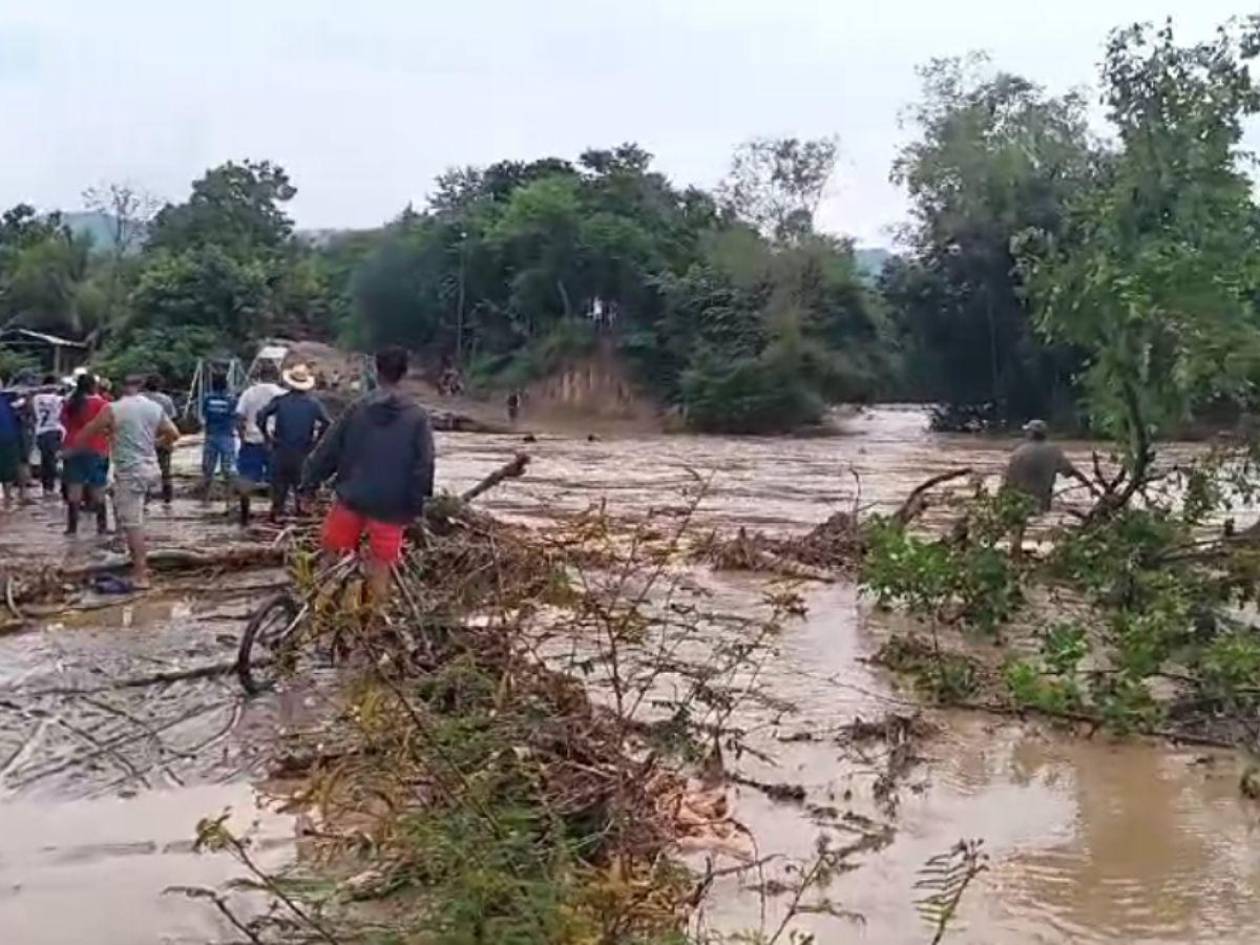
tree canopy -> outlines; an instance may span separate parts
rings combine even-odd
[[[51,215],[21,203],[0,216],[0,320],[86,337],[110,364],[151,355],[177,373],[189,369],[198,347],[245,352],[260,338],[277,335],[323,338],[363,347],[392,342],[412,347],[431,371],[457,364],[481,389],[514,388],[595,352],[623,360],[646,395],[700,429],[763,432],[814,422],[836,400],[887,397],[932,403],[943,427],[1008,426],[1036,416],[1116,434],[1133,446],[1153,432],[1171,431],[1201,410],[1251,403],[1257,379],[1257,210],[1241,144],[1243,123],[1260,108],[1249,67],[1260,45],[1254,18],[1224,28],[1209,42],[1179,46],[1170,27],[1126,27],[1111,36],[1099,79],[1109,129],[1091,133],[1085,92],[1052,93],[1021,76],[991,69],[982,56],[934,60],[921,69],[922,95],[903,117],[913,133],[890,170],[912,201],[899,252],[875,279],[862,272],[850,240],[820,232],[815,217],[830,185],[841,145],[835,138],[754,138],[735,149],[727,176],[712,191],[674,183],[636,143],[447,170],[434,181],[428,199],[375,229],[309,239],[296,232],[287,207],[297,191],[285,168],[266,160],[227,161],[193,181],[185,198],[162,205],[133,184],[102,182],[85,193],[87,203],[117,220],[107,245],[94,246]]]

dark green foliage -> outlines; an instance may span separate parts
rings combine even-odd
[[[234,256],[243,257],[282,249],[292,235],[292,222],[280,206],[297,195],[284,169],[267,161],[246,161],[240,163],[228,162],[210,170],[192,185],[192,193],[188,201],[182,204],[165,206],[152,221],[146,245],[148,249],[163,249],[175,253],[215,246]]]
[[[616,866],[605,861],[615,833],[635,828],[617,821],[606,803],[556,805],[548,779],[556,775],[528,746],[539,728],[555,724],[556,706],[540,692],[503,711],[503,682],[471,653],[446,660],[441,669],[417,684],[425,718],[424,751],[434,764],[432,802],[415,806],[398,821],[395,849],[411,853],[407,862],[393,864],[395,887],[417,891],[413,906],[397,923],[411,935],[436,945],[470,945],[485,942],[537,945],[556,942],[612,941],[662,945],[685,942],[673,912],[654,913],[644,891],[677,888],[691,879],[682,869],[664,861],[655,868],[649,884],[618,883]]]
[[[484,354],[473,360],[468,371],[471,384],[478,389],[516,390],[552,374],[567,365],[591,355],[598,349],[598,338],[595,328],[587,321],[572,319],[559,322],[545,335],[531,341],[516,354]]]
[[[1211,401],[1248,402],[1260,367],[1260,326],[1252,304],[1260,290],[1260,252],[1251,181],[1239,163],[1242,120],[1260,110],[1260,94],[1252,84],[1248,63],[1256,55],[1260,21],[1252,20],[1244,29],[1223,29],[1214,40],[1186,47],[1176,45],[1170,25],[1156,31],[1140,26],[1113,33],[1102,72],[1108,114],[1119,139],[1093,183],[1076,195],[1058,232],[1038,228],[1023,241],[1022,266],[1039,310],[1039,327],[1045,339],[1082,348],[1089,360],[1082,382],[1093,425],[1125,444],[1131,466],[1143,465],[1144,444],[1153,432],[1165,434],[1190,417],[1192,410]]]
[[[142,253],[131,259],[110,259],[106,295],[118,308],[102,328],[101,360],[114,371],[126,366],[160,365],[170,382],[185,381],[199,357],[209,354],[249,354],[259,339],[279,335],[321,336],[331,333],[345,318],[347,302],[334,286],[345,273],[335,253],[317,254],[293,239],[292,226],[282,207],[296,192],[283,169],[267,161],[229,163],[210,170],[194,184],[188,202],[165,206],[152,221]]]
[[[257,336],[260,325],[268,316],[268,271],[260,261],[240,261],[215,244],[175,254],[155,253],[149,257],[131,296],[132,316],[121,335],[147,328],[203,328],[228,339],[243,339]]]
[[[701,352],[682,378],[682,394],[689,424],[697,430],[739,433],[771,433],[818,422],[821,418],[824,404],[814,388],[794,369],[795,365],[786,358],[745,356],[732,361],[718,355]]]
[[[157,371],[169,384],[180,384],[192,375],[200,358],[207,356],[227,353],[223,347],[223,336],[213,329],[200,326],[177,327],[156,326],[139,329],[128,335],[125,344],[112,345],[103,351],[97,369],[101,375],[120,380],[131,374],[149,374]]]
[[[882,321],[858,272],[849,243],[797,231],[788,245],[775,243],[736,217],[720,218],[714,199],[696,190],[680,191],[651,167],[651,155],[629,143],[610,150],[588,150],[573,164],[556,159],[455,170],[441,176],[428,213],[408,211],[389,227],[349,276],[350,294],[365,341],[402,343],[427,351],[429,359],[462,362],[480,385],[520,386],[589,353],[601,338],[628,358],[643,386],[663,403],[680,407],[694,428],[743,432],[779,431],[818,420],[827,401],[873,395],[891,362]]]
[[[1029,81],[1007,73],[981,74],[982,58],[935,60],[922,71],[924,98],[911,115],[922,136],[903,150],[894,166],[894,179],[906,187],[913,202],[913,221],[905,230],[912,252],[885,267],[879,283],[904,342],[906,393],[913,398],[940,402],[964,412],[943,411],[937,419],[944,425],[965,414],[1005,426],[1032,416],[1072,417],[1073,379],[1082,359],[1069,345],[1048,346],[1037,335],[1012,248],[1028,229],[1057,234],[1069,201],[1091,178],[1095,162],[1085,123],[1085,103],[1077,96],[1050,97]]]
[[[943,539],[921,537],[890,521],[877,518],[867,525],[867,552],[863,560],[862,585],[884,606],[898,606],[915,616],[936,622],[959,623],[991,632],[1010,619],[1024,602],[1018,569],[1005,548],[999,545],[1030,512],[1030,499],[1017,493],[1004,492],[994,496],[982,495],[968,511],[965,534]]]

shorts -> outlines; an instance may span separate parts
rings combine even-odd
[[[242,479],[255,484],[264,484],[268,482],[270,477],[270,456],[268,448],[265,444],[251,443],[241,443],[237,460],[237,475]]]
[[[107,485],[109,472],[109,458],[90,451],[77,451],[65,455],[63,479],[69,485],[81,485],[93,488],[102,489]]]
[[[0,443],[0,483],[9,485],[19,482],[19,473],[22,462],[21,443],[17,440],[6,440]]]
[[[113,492],[113,500],[117,525],[123,529],[141,529],[145,522],[146,501],[150,492],[160,483],[160,476],[121,474],[116,477]]]
[[[324,550],[342,554],[357,551],[364,533],[367,535],[370,553],[373,560],[380,563],[390,565],[396,564],[401,558],[405,525],[383,522],[366,517],[337,501],[329,511],[323,525],[321,540]]]

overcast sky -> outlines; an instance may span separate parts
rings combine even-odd
[[[1093,82],[1105,35],[1115,25],[1172,14],[1183,39],[1203,37],[1216,23],[1254,8],[1237,0],[953,0],[531,0],[220,0],[198,3],[181,0],[0,0],[0,206],[25,200],[44,208],[76,208],[83,188],[99,180],[131,179],[167,199],[183,199],[190,179],[228,158],[270,158],[286,166],[300,191],[291,208],[300,227],[374,226],[410,202],[422,203],[433,177],[447,166],[550,155],[572,157],[585,148],[635,140],[657,156],[658,166],[679,182],[711,186],[723,175],[733,145],[754,135],[840,136],[843,154],[841,171],[821,224],[867,243],[889,242],[888,229],[905,215],[904,197],[888,181],[888,168],[903,136],[897,115],[917,94],[915,66],[935,57],[986,49],[997,66],[1024,74],[1056,92]]]

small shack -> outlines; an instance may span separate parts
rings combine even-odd
[[[0,328],[0,348],[11,350],[25,355],[38,364],[38,373],[54,373],[59,379],[86,361],[89,353],[87,344],[53,335],[19,327]]]

